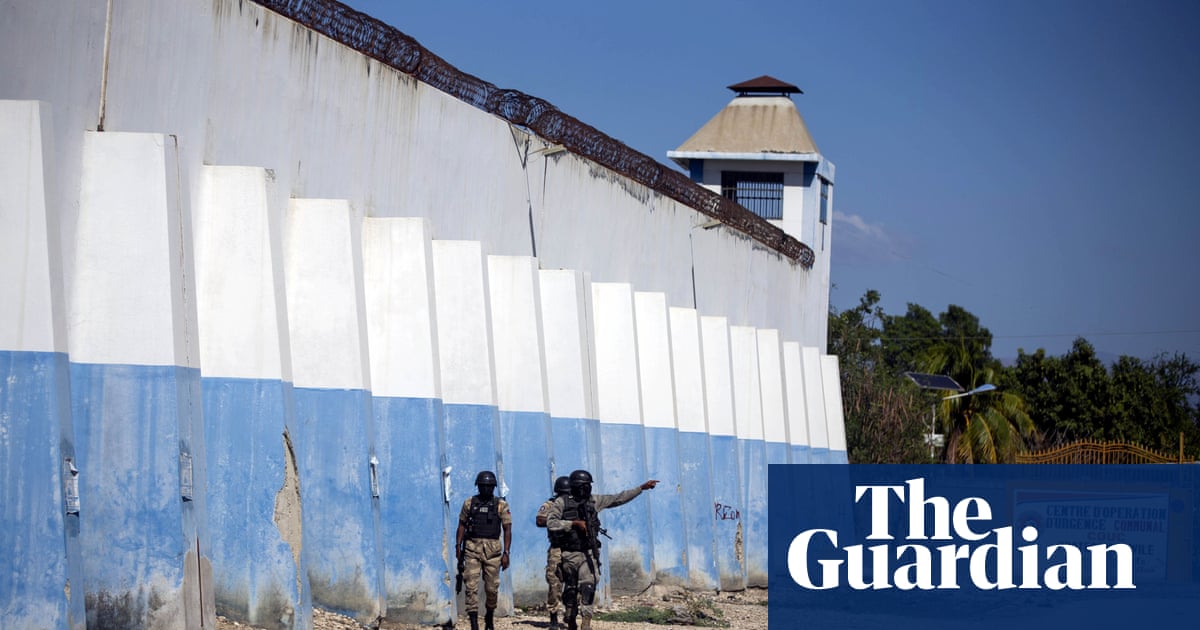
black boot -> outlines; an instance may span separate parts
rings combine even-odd
[[[568,608],[566,614],[566,624],[567,630],[577,630],[577,626],[576,619],[577,610],[573,608]]]
[[[550,612],[550,622],[547,630],[559,630],[558,617],[556,612]]]
[[[470,626],[471,630],[479,630],[478,623],[478,611],[472,611],[468,613]]]
[[[485,630],[494,630],[494,608],[487,608],[485,615]]]

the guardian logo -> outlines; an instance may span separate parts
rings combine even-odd
[[[857,544],[839,548],[836,529],[808,529],[792,538],[787,550],[787,568],[792,580],[805,590],[837,589],[844,584],[855,590],[901,589],[936,590],[961,588],[962,583],[983,590],[1027,589],[1073,590],[1096,589],[1133,589],[1133,551],[1128,544],[1094,544],[1083,547],[1067,544],[1037,545],[1039,533],[1035,525],[1020,526],[1020,546],[1014,540],[1014,526],[991,527],[993,508],[984,498],[968,497],[951,505],[949,499],[939,496],[926,497],[924,478],[907,479],[903,485],[855,485],[854,503],[867,502],[870,512],[870,533],[865,540],[887,541],[868,546]],[[898,541],[891,529],[890,507],[895,499],[907,509],[908,535]],[[927,523],[927,512],[933,513]]]

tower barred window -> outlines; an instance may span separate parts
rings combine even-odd
[[[820,208],[819,219],[822,224],[828,224],[829,203],[831,184],[822,177],[820,180]]]
[[[770,173],[735,171],[726,171],[722,173],[721,194],[748,209],[764,219],[782,219],[783,173]]]

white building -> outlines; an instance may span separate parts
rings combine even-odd
[[[835,165],[821,154],[790,95],[803,93],[794,85],[765,75],[727,87],[737,94],[725,107],[679,147],[666,154],[689,173],[692,180],[744,206],[812,248],[816,257],[812,271],[817,282],[826,288],[823,296],[828,297],[832,210]],[[821,311],[828,311],[827,299]]]

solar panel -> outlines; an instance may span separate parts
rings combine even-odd
[[[912,372],[904,372],[905,376],[912,380],[915,384],[924,389],[929,389],[960,392],[963,391],[962,387],[950,377],[945,375],[931,374]]]

